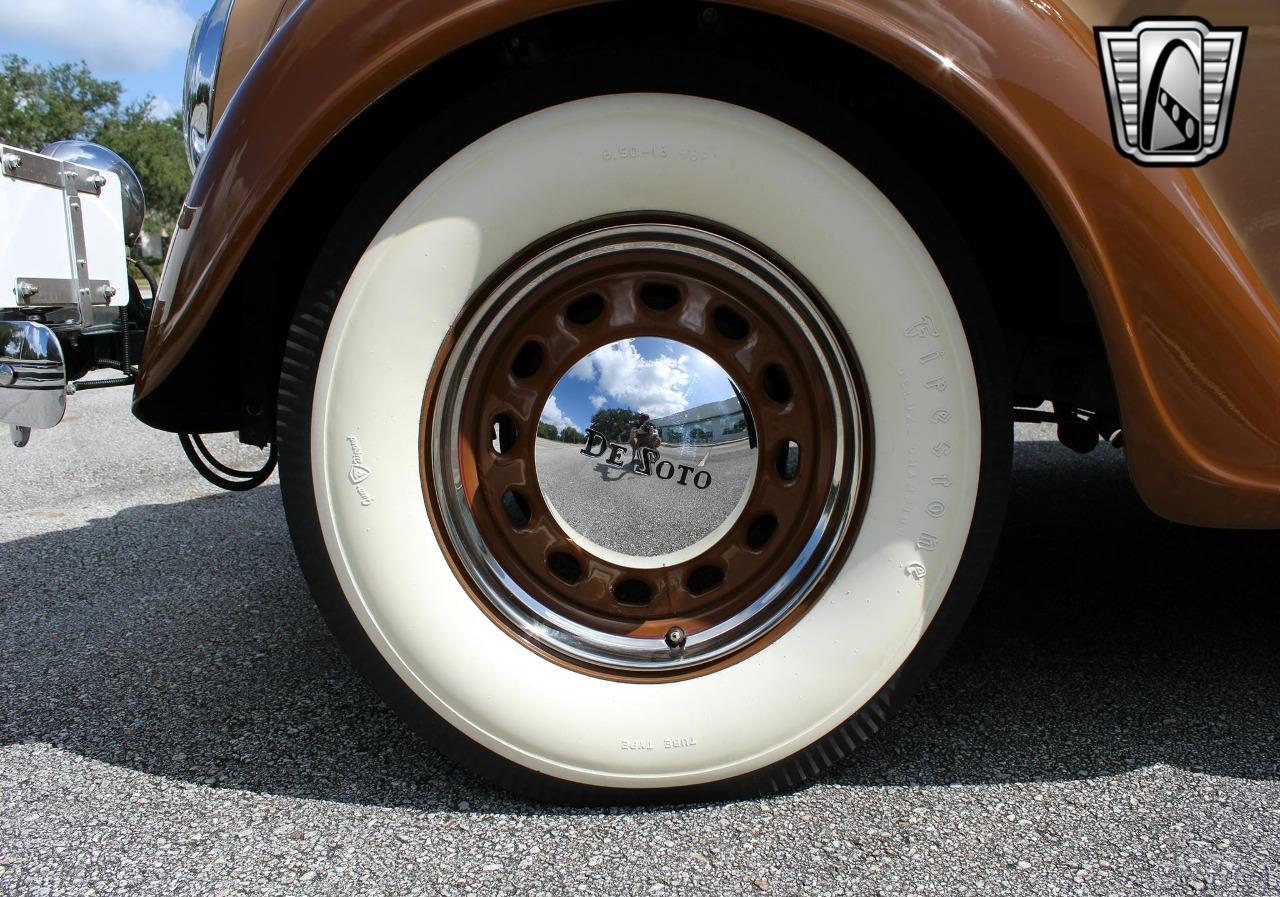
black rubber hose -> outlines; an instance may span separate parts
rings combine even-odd
[[[138,294],[138,303],[139,319],[144,326],[149,325],[151,312],[158,293],[158,283],[156,277],[147,265],[140,260],[129,257],[128,261],[134,265],[148,283],[151,294],[150,302],[144,299]]]
[[[256,471],[244,471],[229,467],[216,459],[198,434],[178,434],[179,441],[188,459],[199,474],[209,482],[227,491],[248,491],[260,485],[270,477],[276,466],[277,460],[276,447],[274,443],[270,444],[268,457],[263,467]]]

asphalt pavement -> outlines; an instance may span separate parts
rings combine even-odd
[[[659,809],[577,810],[531,804],[490,788],[449,764],[396,720],[351,670],[315,612],[292,556],[275,481],[245,495],[218,494],[190,472],[174,441],[127,418],[128,395],[102,391],[75,396],[69,423],[23,448],[0,451],[0,894],[610,895],[1055,894],[1280,894],[1280,589],[1275,582],[1280,533],[1199,531],[1158,520],[1135,497],[1118,452],[1105,448],[1082,458],[1049,441],[1019,442],[1009,523],[987,588],[957,645],[913,703],[853,760],[804,790],[764,800]]]

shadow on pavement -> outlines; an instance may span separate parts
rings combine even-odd
[[[1280,601],[1273,574],[1280,533],[1197,529],[1166,522],[1147,510],[1132,487],[1121,454],[1104,446],[1083,458],[1053,442],[1017,444],[1012,495],[1001,544],[982,596],[948,656],[906,710],[864,750],[861,761],[836,771],[832,780],[851,784],[974,783],[1095,777],[1155,763],[1249,779],[1280,779],[1280,650]]]
[[[600,476],[603,482],[617,482],[633,472],[625,467],[616,467],[603,463],[598,463],[593,468]]]
[[[0,601],[4,666],[0,735],[5,743],[38,741],[96,760],[182,781],[344,802],[429,809],[455,807],[463,795],[479,809],[543,812],[481,785],[445,761],[393,717],[348,666],[313,607],[294,560],[275,486],[247,494],[132,508],[84,527],[0,544],[0,576],[11,585]],[[1280,777],[1280,653],[1275,648],[1280,616],[1273,570],[1280,534],[1195,530],[1155,519],[1136,499],[1119,456],[1105,449],[1081,459],[1052,443],[1020,443],[1015,456],[1015,483],[1005,536],[985,593],[951,653],[919,695],[875,741],[826,780],[840,786],[1011,782],[1096,777],[1158,762],[1237,778]]]

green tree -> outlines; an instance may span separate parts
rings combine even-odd
[[[113,149],[132,165],[142,182],[148,205],[148,229],[172,229],[190,180],[182,142],[180,113],[159,120],[150,116],[152,97],[130,104],[123,104],[121,83],[94,78],[85,62],[38,66],[21,57],[10,54],[0,57],[0,142],[37,151],[55,140],[72,139],[90,140]]]
[[[162,119],[152,118],[143,107],[134,105],[126,108],[120,116],[105,123],[95,136],[94,141],[114,150],[129,162],[143,183],[148,209],[148,222],[152,229],[172,231],[190,182],[190,171],[186,161],[183,145],[181,112]]]
[[[10,54],[0,57],[3,75],[0,79],[0,139],[11,145],[36,150],[53,141],[64,139],[91,139],[109,119],[119,114],[122,89],[120,82],[95,79],[84,62],[45,66],[33,65],[23,57]]]
[[[638,417],[638,413],[628,408],[601,408],[594,413],[589,426],[606,437],[609,441],[618,442],[626,442],[629,437],[630,423]]]
[[[546,422],[539,422],[537,429],[537,437],[553,440],[558,439],[558,430],[554,425]]]
[[[585,437],[583,433],[573,426],[565,426],[560,433],[560,439],[564,442],[568,443],[581,444],[585,442]]]

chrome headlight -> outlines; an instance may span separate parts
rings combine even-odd
[[[62,160],[77,163],[96,170],[114,172],[120,179],[126,245],[133,246],[141,234],[146,214],[145,197],[142,184],[133,168],[118,154],[106,147],[78,140],[64,140],[49,144],[41,150],[41,154]]]
[[[184,141],[189,166],[194,174],[210,140],[214,97],[219,63],[233,0],[215,0],[212,8],[198,19],[193,34],[184,75],[183,112]]]

